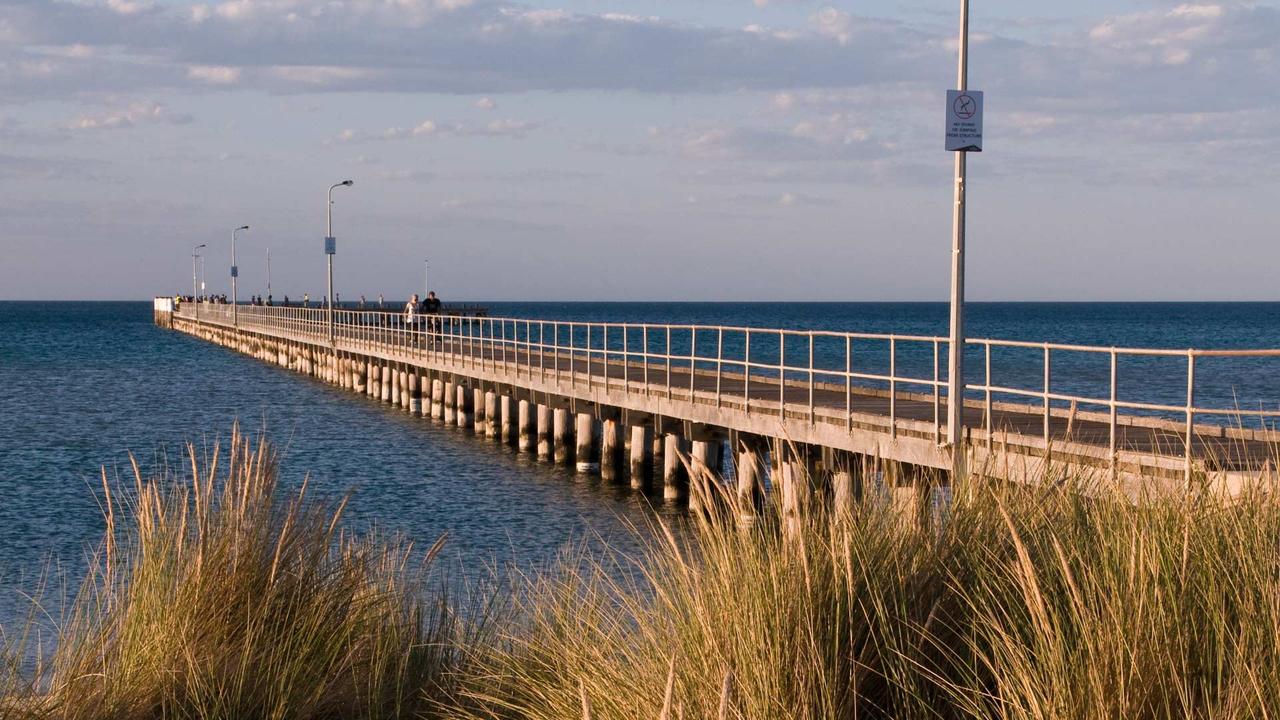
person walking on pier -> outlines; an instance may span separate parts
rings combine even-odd
[[[304,293],[303,305],[301,305],[305,308],[309,308],[309,293]]]
[[[431,346],[434,346],[440,330],[440,326],[439,317],[442,305],[440,300],[433,291],[429,291],[427,297],[422,300],[422,312],[426,317],[427,327],[426,329],[429,334]]]
[[[404,307],[404,323],[406,330],[410,333],[410,337],[416,338],[416,334],[418,319],[418,311],[419,297],[415,292]],[[418,345],[415,338],[411,344]]]

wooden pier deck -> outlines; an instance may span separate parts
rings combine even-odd
[[[569,411],[630,426],[648,425],[652,434],[766,439],[941,470],[952,468],[953,449],[945,445],[947,408],[946,379],[938,360],[946,353],[946,338],[703,326],[565,322],[495,318],[455,318],[407,326],[400,314],[335,310],[332,340],[324,309],[240,307],[234,321],[229,307],[186,305],[157,320],[180,330],[259,354],[266,348],[280,365],[299,366],[301,349],[316,363],[349,369],[327,371],[341,383],[368,388],[391,372],[423,415],[430,415],[434,382]],[[970,386],[963,417],[968,469],[1008,480],[1040,482],[1075,473],[1123,483],[1132,492],[1177,488],[1204,477],[1233,490],[1275,466],[1278,433],[1223,423],[1234,409],[1196,406],[1196,358],[1229,355],[1280,357],[1280,351],[1152,350],[973,340],[990,362],[992,348],[1022,348],[1044,353],[1044,385],[1033,389],[1002,386],[988,365],[985,383]],[[1130,355],[1184,358],[1187,364],[1187,397],[1184,405],[1133,402],[1117,396],[1116,361]],[[1106,398],[1066,393],[1054,386],[1051,371],[1054,352],[1105,354],[1112,370]],[[863,367],[854,349],[869,344],[887,345],[888,368]],[[478,393],[473,422],[483,422],[483,395]],[[1279,413],[1253,412],[1261,426]],[[898,370],[908,358],[915,374]]]

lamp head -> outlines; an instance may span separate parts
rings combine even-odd
[[[248,230],[249,228],[249,226],[248,225],[244,225],[236,229],[239,230]]]
[[[348,179],[349,180],[345,180],[341,183],[340,184],[344,186],[348,186],[349,187],[353,185],[354,183],[352,180]]]
[[[196,250],[207,247],[207,244],[200,244],[195,247]]]

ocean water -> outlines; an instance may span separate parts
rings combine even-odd
[[[42,303],[0,302],[0,592],[0,625],[15,588],[28,587],[51,562],[75,580],[83,571],[85,554],[99,539],[102,523],[96,497],[102,467],[113,478],[128,478],[130,452],[149,470],[178,462],[188,441],[203,449],[228,436],[232,423],[269,436],[282,451],[285,483],[296,485],[307,475],[314,490],[335,496],[352,491],[348,524],[403,532],[426,545],[447,533],[450,557],[470,568],[511,562],[526,567],[549,561],[565,543],[603,540],[626,547],[635,541],[628,527],[652,512],[675,513],[677,509],[536,461],[528,456],[174,332],[153,327],[149,303]],[[1101,345],[1241,348],[1280,347],[1280,304],[976,303],[969,310],[969,336]],[[492,315],[581,321],[658,322],[946,335],[948,310],[942,303],[491,303]],[[1200,401],[1275,409],[1280,398],[1280,362],[1273,360],[1207,361],[1197,368]],[[1139,360],[1121,367],[1121,397],[1181,403],[1185,395],[1185,362]],[[1106,392],[1106,363],[1068,353],[1054,359],[1055,388]],[[1040,380],[1039,353],[1004,354],[998,359],[1005,376],[1034,388]],[[907,355],[898,362],[931,372],[932,357]],[[870,348],[857,361],[872,369],[886,360]],[[761,361],[770,350],[765,343],[753,345],[752,358]],[[981,379],[981,358],[973,357],[968,375]]]

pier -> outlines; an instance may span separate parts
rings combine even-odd
[[[871,472],[884,479],[897,498],[918,499],[929,486],[946,480],[959,456],[969,472],[1007,481],[1052,483],[1069,476],[1119,484],[1132,496],[1187,488],[1194,481],[1233,493],[1273,467],[1280,435],[1268,425],[1280,412],[1196,404],[1196,362],[1215,357],[1277,358],[1280,350],[1180,350],[1104,347],[982,339],[967,340],[967,354],[986,359],[982,382],[967,384],[959,453],[947,443],[946,337],[669,324],[605,323],[462,316],[422,316],[410,327],[399,313],[340,309],[333,311],[332,341],[326,309],[211,305],[155,299],[156,323],[401,408],[428,421],[453,424],[560,464],[677,500],[688,498],[689,470],[727,471],[745,508],[774,492],[785,513],[819,493],[837,503],[853,502]],[[1132,358],[1162,358],[1186,364],[1185,403],[1145,403],[1120,396],[1119,364]],[[1069,392],[1054,375],[1054,359],[1069,353],[1093,356],[1109,369],[1105,394]],[[1041,364],[1038,387],[1027,387],[993,369],[993,352],[1035,353]],[[831,488],[815,488],[802,478],[830,477]]]

